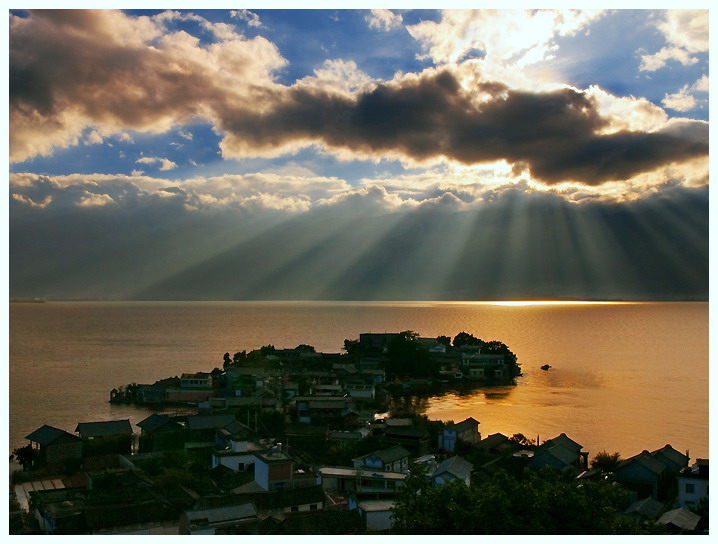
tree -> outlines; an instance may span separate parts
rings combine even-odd
[[[412,473],[398,492],[393,511],[393,532],[403,534],[620,534],[640,532],[642,528],[637,524],[620,519],[620,514],[628,504],[628,492],[604,480],[579,482],[569,476],[562,475],[550,469],[530,471],[520,476],[512,476],[502,470],[480,485],[465,486],[462,482],[456,481],[434,487],[423,475]]]
[[[359,354],[360,347],[359,340],[355,340],[345,339],[344,342],[344,349],[349,356],[355,356]]]
[[[18,462],[23,466],[23,470],[27,470],[31,467],[37,456],[37,451],[29,444],[25,446],[18,448],[13,451],[13,454]]]
[[[462,331],[455,336],[453,340],[453,346],[458,348],[459,347],[467,345],[470,346],[483,346],[484,342],[471,334]]]
[[[451,339],[449,336],[441,335],[436,338],[437,343],[444,345],[447,348],[451,347]]]
[[[537,445],[536,439],[530,439],[521,433],[516,433],[509,439],[512,441],[521,446],[533,446]]]
[[[231,362],[230,356],[228,352],[226,352],[223,357],[223,367],[225,368],[230,365],[231,365],[232,361]]]
[[[266,356],[274,354],[276,350],[275,346],[270,344],[271,345],[266,345],[261,347],[259,351],[260,351],[261,355]]]
[[[591,468],[601,470],[605,472],[612,472],[618,465],[621,462],[620,453],[616,452],[610,454],[606,451],[598,452],[591,461]]]
[[[310,353],[316,353],[316,349],[313,346],[305,344],[300,344],[294,349],[301,352]]]
[[[239,366],[242,360],[246,359],[247,357],[246,351],[243,350],[242,352],[235,352],[232,358],[232,362],[235,366]]]
[[[395,376],[403,376],[422,377],[431,376],[438,373],[438,368],[431,364],[428,351],[418,342],[418,334],[412,331],[404,331],[397,335],[391,338],[387,350],[388,361],[385,367],[387,374]]]

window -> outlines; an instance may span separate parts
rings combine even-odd
[[[298,512],[299,510],[299,506],[292,506],[291,508],[291,512]]]
[[[695,493],[694,488],[694,484],[690,483],[692,484],[687,483],[686,485],[685,483],[685,492],[691,494]]]
[[[316,504],[311,504],[310,506],[310,510],[316,510],[318,509],[318,505]]]

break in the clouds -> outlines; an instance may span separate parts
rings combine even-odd
[[[11,260],[11,290],[30,294],[34,284],[52,296],[100,296],[105,279],[119,297],[178,296],[199,277],[216,277],[220,297],[343,296],[418,296],[423,288],[437,296],[481,297],[468,272],[454,277],[460,285],[447,289],[432,284],[432,276],[450,282],[451,269],[463,267],[511,296],[560,288],[574,272],[576,292],[617,296],[704,293],[705,273],[685,263],[704,263],[703,226],[708,170],[708,10],[241,10],[221,11],[11,10],[9,38],[9,91]],[[516,251],[530,255],[514,264],[535,269],[540,256],[527,242],[545,227],[550,242],[533,240],[555,259],[581,260],[565,269],[547,266],[540,288],[529,288],[530,278],[518,278],[511,288],[494,283],[505,271],[488,278],[464,251],[496,252],[488,238],[511,239]],[[232,267],[240,266],[236,251],[246,250],[258,267],[245,278],[249,287],[231,291]],[[643,266],[672,271],[665,276],[681,284],[674,290],[654,277],[643,292],[638,277]],[[632,251],[643,254],[631,285],[610,278],[627,265]],[[380,265],[404,247],[413,247],[404,264],[394,262],[395,278]],[[281,270],[298,270],[291,287],[272,291]],[[397,282],[414,270],[419,290],[408,291]],[[127,271],[117,259],[151,259],[155,261]],[[50,250],[48,275],[31,268]],[[599,247],[595,254],[574,242],[579,235]],[[680,223],[696,206],[697,222]],[[458,234],[446,248],[445,235]],[[407,242],[416,235],[424,246]],[[569,222],[556,224],[557,212]],[[663,242],[648,243],[651,233]],[[181,258],[174,246],[188,250]]]

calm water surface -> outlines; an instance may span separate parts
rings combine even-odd
[[[487,303],[199,302],[10,303],[10,449],[26,443],[23,437],[44,423],[73,431],[78,422],[128,418],[135,424],[150,413],[139,408],[109,405],[109,389],[131,382],[150,383],[165,377],[221,367],[223,353],[252,349],[271,343],[278,347],[292,347],[305,342],[324,352],[339,352],[345,338],[358,338],[359,333],[413,330],[428,338],[467,331],[485,340],[502,340],[515,352],[525,374],[515,387],[499,387],[424,399],[406,399],[424,410],[432,419],[460,420],[471,415],[479,421],[483,436],[497,432],[547,438],[564,431],[592,453],[605,449],[628,456],[669,443],[694,457],[708,457],[708,303],[659,303],[536,305],[512,306]],[[546,373],[538,368],[547,363],[554,367]]]

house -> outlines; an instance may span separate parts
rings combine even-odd
[[[528,467],[537,468],[544,466],[548,466],[562,472],[568,472],[572,470],[586,470],[588,461],[588,453],[581,451],[583,446],[568,437],[564,432],[557,436],[548,440],[535,449],[533,457],[530,459]]]
[[[667,499],[671,481],[669,471],[666,465],[652,456],[646,449],[639,454],[623,461],[613,470],[613,479],[630,490],[635,492],[638,498],[644,498],[649,496],[657,500],[662,501]]]
[[[211,389],[213,386],[213,379],[211,374],[206,372],[200,372],[196,373],[183,373],[180,378],[180,389]]]
[[[128,454],[132,452],[132,446],[134,434],[129,419],[120,420],[78,423],[75,431],[83,441],[84,445],[83,450],[83,455],[99,455],[115,453],[122,454]]]
[[[352,491],[359,493],[392,494],[402,485],[407,477],[407,473],[387,472],[369,469],[342,467],[331,467],[325,466],[318,469],[322,487],[327,491],[338,492],[342,493]]]
[[[368,530],[373,531],[387,531],[391,529],[392,525],[392,519],[391,512],[394,506],[394,500],[388,499],[365,499],[359,498],[355,495],[350,495],[348,503],[349,510],[357,510],[364,521]]]
[[[369,454],[352,459],[354,468],[369,468],[391,472],[408,472],[410,451],[400,445],[382,450],[373,452]]]
[[[281,445],[267,452],[254,452],[255,460],[255,483],[259,485],[264,491],[281,490],[291,487],[291,482],[293,475],[293,470],[294,460],[287,454],[281,451]]]
[[[235,496],[243,501],[250,500],[255,506],[261,518],[265,518],[270,515],[281,517],[306,514],[322,511],[325,507],[326,497],[321,485],[311,481],[308,485],[292,489],[277,490],[266,492],[262,491],[242,492],[238,489],[234,490]]]
[[[458,480],[464,482],[465,486],[470,486],[473,467],[471,463],[459,456],[454,456],[444,460],[434,471],[431,476],[433,485],[438,486],[451,481]]]
[[[471,444],[478,444],[481,440],[481,436],[478,427],[480,423],[471,416],[463,421],[447,427],[440,434],[438,438],[438,447],[446,450],[450,452],[454,452],[458,440]]]
[[[79,461],[82,457],[82,450],[83,444],[82,439],[77,436],[60,429],[47,425],[46,424],[24,437],[29,440],[33,448],[36,452],[36,463],[43,465]]]
[[[204,509],[185,510],[180,517],[180,534],[203,535],[214,535],[257,534],[259,519],[254,504],[250,502],[228,506]]]
[[[682,470],[688,466],[689,457],[674,449],[671,445],[668,444],[663,447],[652,452],[651,451],[651,456],[666,465],[671,474],[676,475]]]
[[[352,409],[354,405],[352,399],[348,397],[328,396],[298,396],[293,399],[296,404],[296,412],[299,423],[316,423],[341,420],[346,414],[346,410]]]
[[[265,451],[267,448],[252,438],[253,434],[249,428],[237,422],[237,424],[231,424],[216,431],[216,442],[219,446],[212,452],[212,468],[219,466],[224,466],[229,468],[236,472],[250,469],[255,463],[255,453]]]
[[[139,442],[139,452],[164,451],[182,448],[185,440],[185,427],[174,419],[164,414],[153,414],[136,424],[141,430]]]
[[[679,507],[693,508],[697,507],[702,499],[708,499],[709,483],[709,459],[697,459],[693,466],[684,468],[678,476],[678,497],[677,502]]]
[[[210,446],[216,443],[216,434],[219,429],[230,427],[234,430],[241,426],[233,414],[216,414],[214,415],[195,415],[187,416],[188,441],[199,443],[205,442],[210,444]]]
[[[463,375],[471,379],[480,379],[503,378],[508,377],[508,372],[506,367],[504,354],[497,354],[481,353],[481,348],[478,346],[462,346],[461,351],[461,363]]]
[[[495,454],[500,454],[514,451],[517,449],[517,445],[506,436],[500,433],[494,433],[483,439],[479,442],[478,447],[483,450]]]
[[[388,445],[401,445],[408,449],[413,456],[420,456],[429,453],[429,434],[423,429],[411,427],[395,427],[387,425],[384,430],[384,434],[381,438],[382,442]]]

